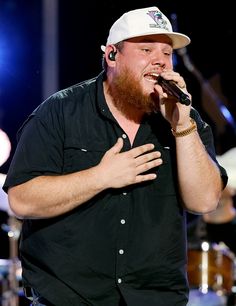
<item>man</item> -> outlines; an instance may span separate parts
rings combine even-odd
[[[202,214],[215,209],[227,180],[226,172],[217,164],[210,128],[191,106],[180,103],[177,98],[165,91],[156,81],[158,75],[171,82],[191,99],[184,80],[173,68],[172,57],[174,49],[186,46],[191,41],[187,36],[173,32],[169,20],[156,6],[127,12],[115,22],[110,30],[106,46],[101,46],[104,53],[104,71],[97,77],[54,94],[38,107],[19,130],[19,143],[10,167],[4,188],[8,191],[11,208],[23,221],[22,235],[20,247],[24,284],[33,296],[35,305],[55,305],[59,306],[80,305],[113,306],[119,305],[140,306],[161,306],[186,305],[188,292],[186,274],[185,209]]]

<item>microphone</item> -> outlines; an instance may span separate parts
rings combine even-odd
[[[159,75],[158,74],[157,80],[157,84],[158,84],[169,94],[177,98],[179,103],[186,105],[190,105],[191,103],[191,102],[188,95],[183,92],[175,83],[174,81],[167,80],[162,77]]]

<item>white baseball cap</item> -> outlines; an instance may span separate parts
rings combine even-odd
[[[182,48],[188,45],[191,41],[189,37],[183,34],[177,32],[173,32],[171,24],[169,20],[157,7],[153,6],[153,7],[142,8],[133,10],[125,13],[116,21],[114,23],[110,29],[109,34],[106,45],[115,44],[122,41],[132,38],[142,36],[158,34],[165,34],[172,39],[172,43],[173,49],[177,49]],[[102,51],[105,51],[105,47],[103,44],[101,47]]]
[[[227,172],[228,176],[228,181],[227,185],[235,189],[236,189],[236,147],[230,149],[223,154],[219,156],[216,156],[217,160],[221,166],[223,166]]]

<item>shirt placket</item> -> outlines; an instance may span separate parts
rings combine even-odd
[[[131,203],[130,201],[131,199],[130,189],[129,191],[128,188],[122,188],[120,191],[120,200],[119,204],[120,208],[120,212],[117,221],[119,223],[119,227],[117,237],[116,261],[116,281],[119,287],[122,283],[126,282],[125,281],[125,277],[124,279],[125,271],[126,255],[128,251],[127,249],[128,245],[128,239],[129,217],[129,211]],[[123,138],[124,142],[124,148],[130,149],[130,144],[128,136],[124,133],[120,136]]]

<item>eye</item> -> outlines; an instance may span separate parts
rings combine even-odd
[[[148,48],[142,48],[141,50],[145,53],[150,53],[152,51]]]
[[[168,56],[172,56],[173,54],[173,52],[169,51],[164,51],[164,54]]]

